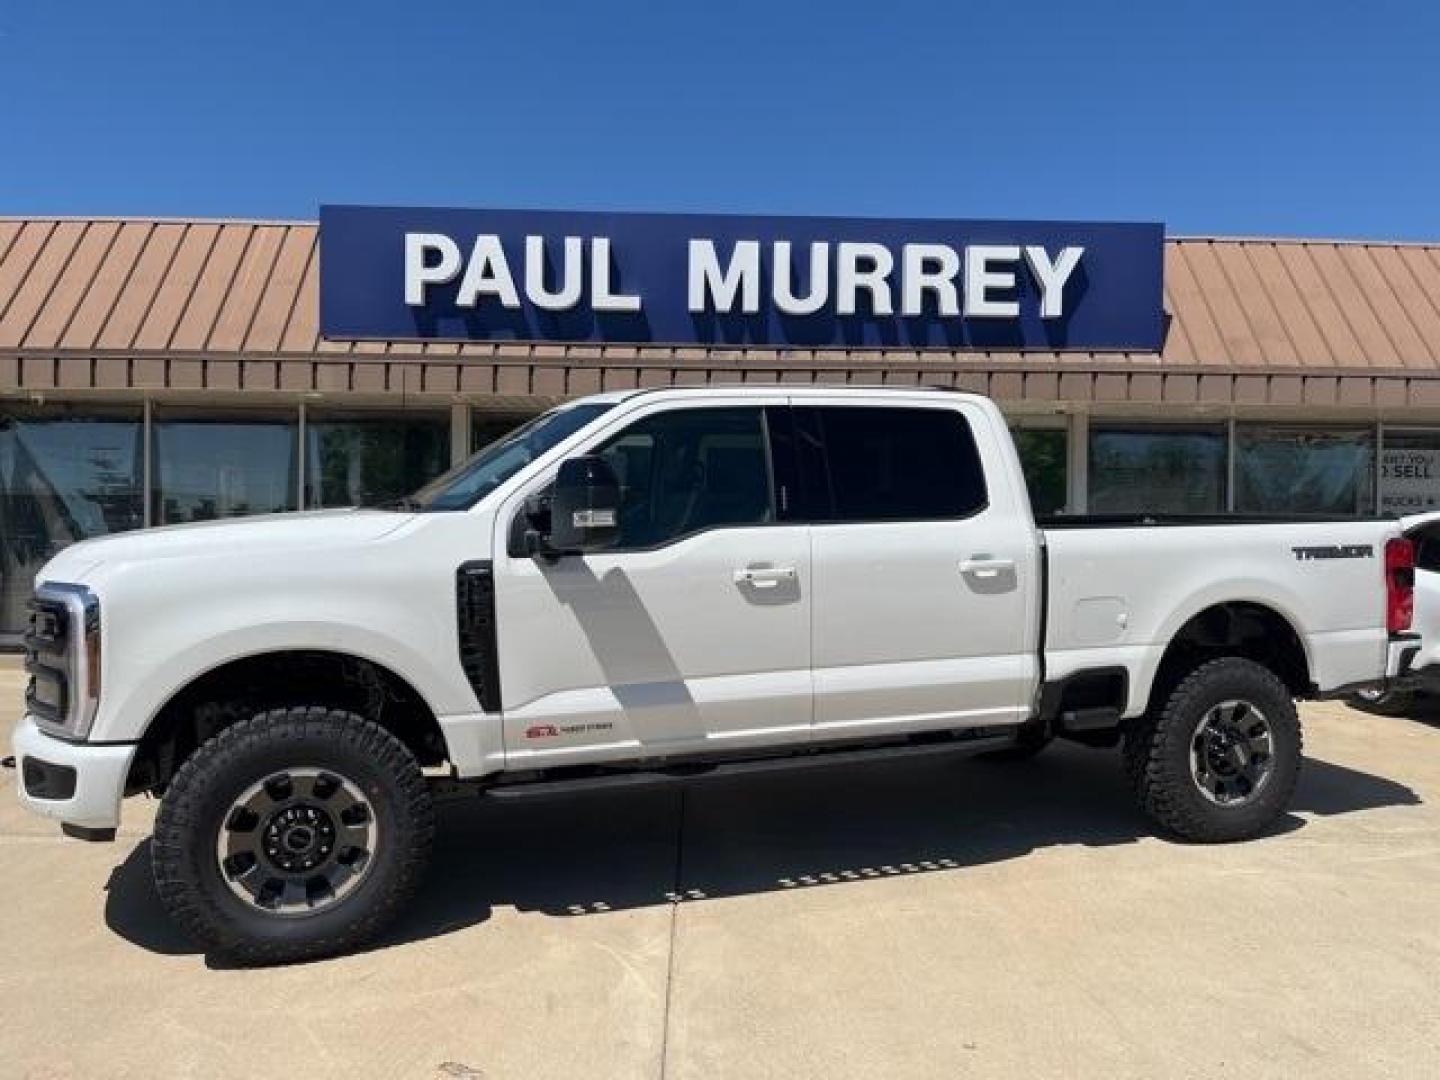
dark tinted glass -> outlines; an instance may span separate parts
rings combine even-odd
[[[1060,429],[1017,429],[1012,432],[1022,467],[1033,512],[1038,515],[1050,515],[1064,511],[1067,499],[1067,432]]]
[[[371,506],[405,496],[441,473],[449,466],[449,417],[327,417],[310,413],[306,425],[306,506],[313,507]]]
[[[30,596],[34,575],[49,558],[68,544],[90,537],[139,527],[143,524],[142,427],[139,416],[53,415],[43,417],[24,413],[0,414],[0,639],[20,634],[26,619],[25,602]]]
[[[517,429],[533,421],[542,413],[534,412],[520,414],[512,413],[497,413],[486,410],[474,410],[471,414],[471,429],[470,452],[475,453],[504,438]]]
[[[817,436],[824,444],[827,467],[814,481],[818,494],[816,520],[871,521],[960,518],[985,507],[987,496],[982,466],[970,428],[963,416],[950,409],[883,407],[824,407],[797,411],[811,414],[798,423],[803,460],[813,471],[818,456],[802,447]]]
[[[775,520],[762,410],[755,408],[678,409],[644,418],[605,444],[600,451],[614,469],[621,485],[620,533],[617,548],[651,547],[715,527],[763,524]]]

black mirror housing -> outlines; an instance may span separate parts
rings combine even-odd
[[[513,558],[532,557],[545,552],[545,539],[550,532],[551,512],[551,494],[548,488],[527,498],[524,505],[511,521],[507,542],[507,554]]]
[[[561,464],[551,493],[550,530],[546,546],[554,553],[580,553],[602,550],[614,544],[619,535],[620,513],[620,485],[611,464],[599,455],[586,455],[565,460]]]

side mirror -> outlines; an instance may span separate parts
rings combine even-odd
[[[550,534],[546,545],[552,553],[582,553],[607,548],[615,542],[619,534],[620,486],[612,466],[598,454],[566,459],[561,464],[551,493],[550,514]]]

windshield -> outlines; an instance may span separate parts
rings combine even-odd
[[[467,509],[494,490],[521,469],[613,407],[612,403],[590,402],[552,410],[539,416],[484,447],[464,462],[433,480],[410,497],[397,503],[395,508],[416,511],[446,511]]]

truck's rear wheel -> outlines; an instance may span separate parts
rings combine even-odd
[[[415,892],[428,857],[435,824],[429,792],[415,758],[392,734],[357,715],[320,707],[298,707],[263,713],[229,726],[199,748],[173,777],[157,817],[151,853],[158,892],[169,912],[188,933],[209,950],[247,963],[295,961],[353,949],[371,940]]]
[[[1298,779],[1302,746],[1301,727],[1293,698],[1283,683],[1265,667],[1244,658],[1228,657],[1206,662],[1178,684],[1159,708],[1136,724],[1126,736],[1125,765],[1142,809],[1169,831],[1192,841],[1217,842],[1242,839],[1258,835],[1286,810]]]

